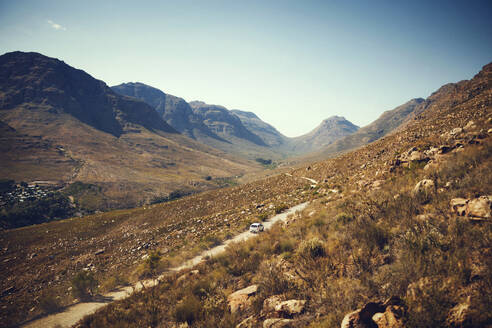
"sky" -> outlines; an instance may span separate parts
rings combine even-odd
[[[484,65],[492,61],[492,1],[328,1],[209,0],[143,1],[0,0],[0,54],[15,51],[33,51],[65,61],[69,65],[83,70],[111,86],[126,82],[142,82],[189,101],[199,100],[233,109],[251,111],[289,137],[299,136],[315,128],[322,120],[334,115],[339,115],[360,126],[366,125],[378,118],[382,113],[417,97],[425,98],[444,84],[472,78]]]

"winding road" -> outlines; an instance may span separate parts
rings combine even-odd
[[[112,302],[126,298],[134,292],[141,290],[143,286],[150,287],[157,284],[164,276],[163,274],[156,279],[146,280],[137,282],[134,286],[123,287],[111,292],[101,295],[90,302],[81,302],[65,308],[63,312],[52,314],[26,323],[21,327],[32,328],[48,328],[71,327],[85,316],[93,313],[100,308]],[[193,267],[208,257],[212,257],[224,252],[228,244],[244,241],[258,235],[245,231],[226,241],[222,244],[208,250],[176,267],[168,270],[176,272]],[[277,222],[286,220],[289,215],[302,210],[307,206],[308,201],[288,209],[284,212],[276,215],[263,223],[265,230],[269,229]]]

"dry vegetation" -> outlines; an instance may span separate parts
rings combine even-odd
[[[246,229],[252,221],[260,220],[272,215],[282,207],[295,205],[314,196],[306,180],[283,175],[240,186],[210,191],[169,202],[128,210],[121,210],[5,231],[0,234],[0,262],[2,266],[0,288],[3,292],[0,311],[2,321],[10,325],[46,312],[44,299],[56,299],[59,307],[69,304],[73,301],[72,292],[68,290],[74,276],[84,269],[91,270],[101,285],[101,292],[126,282],[132,282],[144,276],[144,256],[151,250],[159,250],[163,256],[161,270],[170,265],[174,265]]]
[[[126,299],[112,304],[80,321],[79,327],[176,327],[184,323],[196,327],[270,327],[275,318],[292,327],[338,327],[345,315],[371,301],[398,300],[402,325],[413,327],[478,327],[492,324],[492,290],[492,232],[489,218],[462,217],[450,209],[450,200],[457,197],[474,199],[479,196],[492,195],[491,139],[490,132],[492,125],[489,67],[473,80],[444,87],[427,100],[428,111],[419,114],[408,126],[396,133],[372,144],[334,159],[289,172],[294,177],[306,176],[321,182],[311,191],[318,199],[302,213],[294,216],[284,225],[279,225],[257,238],[230,246],[226,252],[197,266],[197,271],[167,276],[157,287],[137,293]],[[284,300],[306,300],[305,307],[293,314],[285,310],[271,310],[270,303]],[[232,310],[229,297],[234,292],[252,285],[258,286],[258,290],[243,298],[238,310]],[[430,187],[415,191],[415,185],[424,179],[431,180]],[[432,154],[424,159],[404,160],[415,151],[417,155]]]

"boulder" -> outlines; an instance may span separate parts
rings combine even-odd
[[[292,327],[293,320],[289,319],[275,318],[269,318],[271,319],[266,319],[263,323],[263,328],[287,328]]]
[[[415,194],[432,191],[433,188],[434,190],[435,185],[433,180],[427,179],[423,179],[416,184],[413,190],[414,195]]]
[[[480,197],[469,201],[467,205],[467,210],[466,212],[467,216],[477,217],[482,218],[487,218],[487,219],[491,217],[492,200],[492,196],[480,196]]]
[[[243,310],[247,308],[251,305],[251,301],[250,296],[255,295],[258,289],[258,285],[253,285],[237,291],[233,293],[228,296],[228,301],[231,314]]]
[[[346,315],[341,324],[341,328],[372,328],[376,327],[395,328],[404,327],[403,323],[406,311],[403,301],[397,297],[392,297],[384,302],[372,302],[368,303],[363,307]]]
[[[275,310],[276,312],[280,312],[290,316],[294,315],[299,314],[303,311],[306,303],[306,300],[296,300],[292,299],[292,300],[283,301],[275,306]]]
[[[385,313],[376,313],[371,319],[376,323],[378,328],[404,328],[405,326],[403,322],[404,314],[405,316],[405,311],[404,307],[397,305],[391,305],[386,307]]]
[[[273,296],[266,298],[263,303],[262,313],[267,313],[274,312],[277,305],[279,304],[284,300],[282,296],[278,295],[273,295]]]
[[[472,218],[489,219],[491,218],[492,200],[492,196],[488,195],[489,196],[481,196],[477,198],[470,200],[471,199],[457,198],[450,200],[451,211],[457,213],[458,216],[467,216]]]

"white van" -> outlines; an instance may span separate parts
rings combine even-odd
[[[249,231],[252,233],[256,233],[263,232],[264,230],[264,226],[260,223],[254,223],[250,225],[250,227]]]

